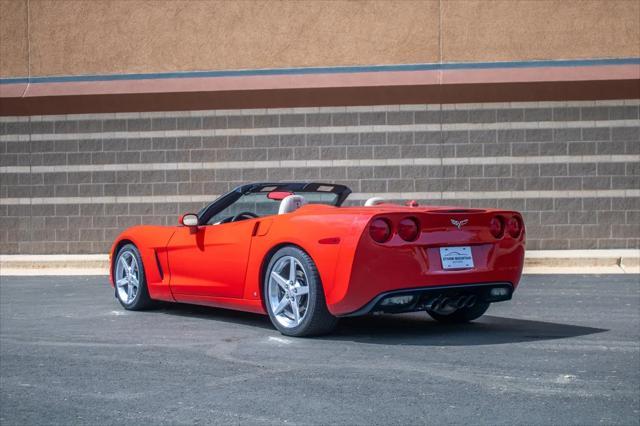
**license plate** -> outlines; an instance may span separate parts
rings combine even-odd
[[[473,268],[474,266],[471,247],[467,246],[463,246],[459,247],[440,247],[440,253],[443,269],[466,269]]]

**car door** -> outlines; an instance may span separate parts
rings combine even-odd
[[[171,273],[170,286],[174,297],[180,301],[180,295],[207,297],[218,297],[241,298],[243,294],[246,270],[253,230],[257,220],[244,220],[224,224],[200,226],[196,228],[180,227],[170,240],[167,249],[170,273]]]

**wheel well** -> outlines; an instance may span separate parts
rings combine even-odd
[[[135,244],[131,241],[127,239],[123,239],[118,242],[115,248],[112,259],[111,266],[110,264],[112,274],[115,274],[115,271],[113,269],[115,265],[116,259],[119,252],[122,247],[128,244],[131,244],[135,246]]]
[[[294,243],[287,242],[283,242],[278,244],[270,249],[264,257],[260,269],[259,283],[260,299],[264,310],[267,311],[266,302],[264,297],[265,273],[271,259],[275,253],[279,250],[284,247],[291,246],[297,248],[301,250],[313,259],[306,250],[302,247]]]

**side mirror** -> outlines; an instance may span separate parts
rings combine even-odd
[[[199,224],[198,216],[195,214],[189,213],[187,213],[179,217],[179,224],[189,227],[197,227]]]

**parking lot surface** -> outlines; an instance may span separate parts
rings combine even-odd
[[[640,279],[639,275],[591,276],[525,276],[512,301],[493,305],[485,316],[470,325],[439,325],[424,313],[344,319],[335,333],[322,338],[300,339],[284,337],[273,329],[267,317],[218,309],[170,304],[148,312],[126,312],[117,303],[105,277],[0,277],[0,424],[330,424],[640,424]]]

